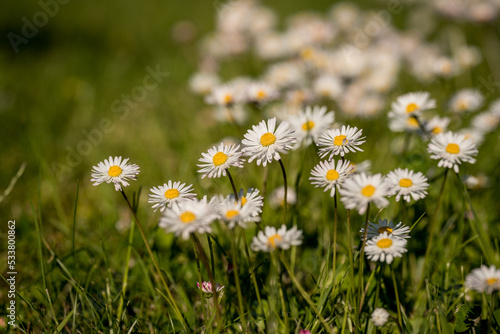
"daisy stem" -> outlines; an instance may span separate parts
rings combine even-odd
[[[333,289],[335,288],[336,268],[336,254],[337,232],[338,214],[337,195],[338,191],[336,191],[334,195],[334,221],[333,242],[333,258],[332,269],[333,285]]]
[[[217,318],[218,326],[222,326],[223,325],[219,306],[218,293],[216,288],[216,284],[213,273],[209,266],[207,257],[203,248],[198,238],[195,234],[191,234],[192,240],[198,252],[199,257],[200,257],[210,279],[212,287],[212,291],[214,295],[213,297],[214,303],[214,307],[216,310],[216,314]]]
[[[362,296],[363,288],[364,284],[363,280],[364,262],[364,251],[367,238],[367,234],[369,218],[370,204],[371,203],[368,203],[366,211],[365,223],[364,228],[364,235],[362,241],[360,256],[359,261],[359,267],[358,288],[358,296]],[[360,314],[361,313],[362,301],[363,298],[361,298],[359,306],[358,314]]]
[[[284,297],[284,293],[282,281],[282,270],[280,265],[278,255],[279,257],[278,252],[275,251],[273,255],[277,272],[278,278],[277,276],[277,280],[279,287],[280,300],[282,305],[282,311],[284,319],[285,329],[285,333],[290,333],[289,326],[288,314],[287,312],[286,305]]]
[[[243,332],[248,332],[247,325],[244,312],[243,301],[239,277],[239,273],[237,261],[237,257],[235,243],[235,237],[231,238],[232,263],[233,261],[233,272],[237,291],[238,301],[238,306],[239,306],[238,310],[243,329]]]
[[[423,269],[421,277],[420,282],[417,287],[419,291],[422,285],[424,280],[429,258],[430,252],[432,248],[432,244],[436,228],[436,223],[440,206],[445,185],[447,176],[450,168],[447,168],[444,173],[443,182],[441,186],[439,196],[437,201],[436,208],[431,219],[429,229],[429,239],[425,255]]]
[[[148,241],[141,224],[131,204],[123,190],[120,190],[127,204],[135,219],[135,221],[139,229],[144,242],[150,257],[152,260],[158,275],[160,278],[168,296],[169,302],[174,309],[176,315],[183,325],[186,330],[191,331],[191,330],[182,314],[173,297],[164,278],[160,268],[149,245]]]
[[[286,226],[287,207],[288,206],[287,197],[288,188],[287,183],[287,178],[285,168],[283,164],[281,159],[278,160],[282,171],[284,182],[284,204],[283,202],[284,210],[284,223]]]
[[[212,272],[215,272],[214,265],[214,261],[213,251],[212,242],[209,235],[207,233],[207,241],[209,246],[210,256],[211,264],[211,268]]]
[[[398,320],[399,328],[402,329],[402,325],[401,308],[398,291],[397,284],[394,271],[392,267],[391,268],[391,273],[394,287],[397,305],[398,316]]]
[[[238,193],[235,186],[233,179],[229,171],[230,170],[226,170],[226,172],[230,181],[233,191],[233,192],[235,196],[235,200],[237,201],[239,200]]]
[[[351,305],[356,305],[356,297],[354,293],[354,269],[353,250],[351,237],[351,233],[350,218],[351,214],[350,209],[347,209],[347,232],[348,246],[350,273],[350,295],[352,299]]]
[[[319,312],[314,303],[310,298],[308,294],[297,280],[294,274],[290,269],[282,252],[279,254],[280,258],[292,281],[295,286],[309,305],[316,315],[325,329],[327,333],[333,333],[332,329],[330,327],[323,317]]]

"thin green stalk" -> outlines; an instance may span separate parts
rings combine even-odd
[[[232,238],[231,239],[231,246],[233,266],[233,272],[237,291],[238,301],[238,306],[239,306],[238,310],[243,329],[243,330],[246,334],[248,332],[247,325],[244,312],[243,301],[239,277],[239,273],[237,261],[237,257],[234,237]]]
[[[335,286],[336,270],[336,258],[337,234],[338,214],[338,201],[337,197],[338,189],[336,189],[334,196],[334,221],[333,242],[333,259],[332,268],[333,286],[332,290],[334,290]],[[332,298],[334,298],[334,296],[332,293]]]
[[[347,212],[347,230],[348,246],[349,258],[350,274],[350,282],[349,287],[350,295],[352,299],[352,301],[351,305],[357,305],[356,300],[356,298],[354,292],[354,270],[353,249],[351,237],[350,215],[350,209],[348,209]]]
[[[213,251],[212,242],[209,235],[207,233],[207,240],[209,248],[210,255],[211,267],[212,272],[215,272],[215,261]]]
[[[282,252],[279,254],[280,258],[280,259],[288,273],[293,283],[298,290],[309,305],[320,321],[325,329],[327,333],[329,333],[333,334],[333,331],[316,307],[313,301],[312,301],[307,293],[301,285],[297,280],[294,274],[290,269]]]
[[[78,267],[76,259],[75,243],[76,227],[77,208],[79,193],[79,185],[80,181],[78,178],[77,183],[77,185],[75,202],[74,207],[73,222],[72,241],[72,248],[73,258],[75,265],[76,270]]]
[[[398,291],[397,284],[393,268],[391,266],[391,273],[394,287],[396,299],[397,304],[398,318],[399,327],[401,328],[403,327],[402,325],[401,308]]]
[[[232,177],[228,169],[226,169],[226,172],[230,181],[233,191],[235,198],[236,202],[237,201],[239,200],[238,196],[238,192],[237,191]]]
[[[359,260],[358,287],[358,296],[362,296],[363,289],[364,283],[364,251],[367,239],[367,234],[369,219],[370,203],[368,203],[366,211],[365,221],[364,228],[364,234],[362,242],[360,256]],[[361,313],[362,299],[361,297],[360,300],[359,309],[357,313],[358,315]]]
[[[120,190],[127,204],[135,219],[135,221],[139,229],[144,242],[150,257],[152,260],[156,270],[166,291],[169,302],[174,309],[177,317],[181,322],[185,330],[190,331],[191,330],[185,319],[182,314],[173,297],[164,278],[160,268],[149,245],[148,241],[141,224],[131,204],[123,190]]]
[[[124,273],[122,285],[122,289],[117,313],[117,317],[118,325],[120,322],[124,303],[124,299],[126,292],[126,291],[128,284],[128,277],[130,260],[132,248],[134,231],[135,225],[133,222],[131,222],[129,231],[128,246],[127,244],[126,259],[124,269]]]
[[[207,304],[205,298],[204,293],[202,289],[203,283],[201,272],[199,257],[194,241],[192,238],[192,243],[195,255],[197,268],[198,278],[198,288],[200,292],[202,307],[202,314],[206,320],[210,322],[210,324],[206,326],[210,328],[210,332],[214,332],[213,331],[211,324],[211,317],[208,315],[210,314],[209,309],[206,305]],[[216,289],[215,284],[215,282],[211,282],[212,286],[212,290]],[[207,314],[204,314],[206,310]]]
[[[273,254],[274,259],[278,277],[277,276],[277,280],[279,287],[279,291],[281,304],[282,308],[282,312],[284,319],[285,329],[285,333],[290,333],[288,315],[285,301],[284,297],[284,293],[282,281],[282,273],[281,266],[280,266],[277,252],[273,252],[276,254]]]
[[[282,171],[284,182],[284,204],[283,202],[284,210],[284,223],[286,226],[287,219],[286,221],[287,211],[287,205],[288,207],[287,196],[288,189],[287,182],[287,178],[285,168],[283,164],[281,159],[278,160]]]

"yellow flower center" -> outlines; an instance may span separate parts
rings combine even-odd
[[[362,187],[361,193],[366,197],[371,197],[374,193],[376,189],[375,187],[371,185],[368,185],[363,188]]]
[[[275,135],[269,132],[268,132],[263,135],[262,135],[260,139],[260,143],[264,146],[268,146],[272,144],[276,141],[276,139]]]
[[[315,123],[312,121],[308,121],[306,122],[302,125],[302,129],[305,131],[310,131],[313,127],[314,129]]]
[[[276,234],[275,234],[268,238],[268,240],[267,245],[273,247],[271,248],[276,248],[276,242],[278,242],[282,240],[282,237],[280,235]]]
[[[393,243],[393,241],[391,239],[387,238],[386,239],[382,239],[377,242],[377,246],[380,248],[389,248]]]
[[[340,146],[344,145],[348,143],[348,140],[347,140],[345,135],[339,135],[334,137],[334,145],[336,146]]]
[[[407,105],[406,110],[407,113],[411,113],[418,109],[418,107],[415,103],[411,103]]]
[[[167,189],[169,190],[165,191],[164,196],[168,199],[172,199],[178,197],[180,193],[179,192],[177,189]]]
[[[213,157],[213,162],[215,166],[219,166],[223,164],[227,161],[228,157],[225,153],[221,152],[217,152]]]
[[[260,100],[264,99],[266,96],[266,92],[262,90],[259,90],[256,95],[257,99]]]
[[[496,284],[498,282],[498,278],[491,278],[487,279],[487,284],[491,286],[492,285]]]
[[[414,117],[409,117],[407,122],[410,127],[416,128],[420,125],[419,124],[416,118]]]
[[[399,186],[407,188],[413,185],[413,184],[412,180],[406,178],[402,178],[399,182]]]
[[[326,178],[327,180],[332,181],[337,180],[339,177],[339,173],[334,169],[327,171]]]
[[[224,97],[224,102],[225,104],[229,104],[232,103],[233,99],[232,95],[228,94],[227,93]]]
[[[229,219],[230,219],[239,214],[239,211],[235,210],[228,210],[226,213],[226,218]]]
[[[461,110],[466,110],[468,108],[468,104],[467,101],[463,100],[462,100],[458,102],[458,109]]]
[[[196,219],[196,215],[193,213],[189,211],[185,211],[187,212],[183,212],[180,216],[181,221],[186,224],[189,223],[190,223]]]
[[[446,148],[446,152],[450,153],[451,154],[458,154],[460,152],[460,148],[457,144],[451,143],[449,144],[448,144]]]
[[[241,205],[243,206],[247,203],[247,199],[244,195],[241,199]]]
[[[302,50],[301,55],[303,59],[310,59],[312,58],[314,54],[314,50],[311,48],[306,48]]]
[[[385,232],[389,233],[387,234],[392,234],[393,230],[393,229],[388,226],[383,226],[378,229],[378,233],[381,234]],[[384,239],[387,240],[389,239]]]
[[[435,127],[432,129],[432,133],[434,134],[438,134],[442,132],[443,131],[441,127]]]
[[[122,172],[122,170],[119,166],[115,165],[114,165],[110,167],[108,171],[108,175],[111,177],[115,177],[119,176]]]

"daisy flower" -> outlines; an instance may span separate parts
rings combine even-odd
[[[354,174],[351,178],[346,179],[341,186],[340,190],[339,190],[342,196],[341,200],[346,208],[347,209],[358,209],[359,214],[363,214],[367,211],[368,204],[373,202],[378,207],[386,207],[390,202],[384,197],[388,195],[388,187],[381,174],[367,175],[363,173],[358,174]]]
[[[122,160],[121,156],[112,158],[110,155],[109,159],[105,159],[104,162],[99,162],[97,166],[93,166],[91,182],[95,182],[94,186],[98,185],[104,182],[109,183],[113,183],[116,191],[122,191],[122,186],[125,187],[129,185],[128,180],[137,180],[137,174],[139,174],[139,166],[134,164],[127,164],[129,158]]]
[[[278,187],[272,191],[270,201],[270,205],[275,209],[284,207],[284,186],[280,186]],[[289,187],[288,186],[287,195],[287,204],[289,205],[293,205],[295,204],[297,199],[297,195],[294,189]]]
[[[373,312],[371,316],[371,319],[376,327],[380,327],[385,325],[387,322],[389,318],[389,313],[383,308],[376,308]]]
[[[488,267],[483,265],[479,268],[477,268],[467,275],[464,283],[465,287],[476,291],[481,293],[484,292],[490,294],[494,291],[500,290],[500,270],[493,266]]]
[[[221,218],[228,226],[232,230],[237,224],[245,228],[249,222],[257,222],[261,219],[258,215],[254,214],[256,211],[253,202],[245,201],[245,204],[243,204],[243,197],[238,201],[234,201],[234,195],[225,198],[220,204],[218,208],[218,211]]]
[[[297,246],[302,244],[302,231],[294,227],[287,231],[286,225],[282,225],[278,231],[275,227],[266,226],[264,231],[259,231],[258,235],[254,237],[251,246],[252,250],[257,251],[270,252],[278,248],[286,250],[293,246]]]
[[[150,191],[148,203],[152,203],[154,211],[160,209],[160,213],[164,211],[166,207],[183,200],[192,199],[196,196],[193,192],[193,185],[186,186],[186,184],[178,181],[173,183],[170,179],[168,182],[160,186],[151,188]]]
[[[388,113],[389,123],[388,125],[390,130],[394,132],[416,132],[420,130],[420,125],[417,119],[414,114],[402,114]]]
[[[426,189],[428,188],[427,178],[420,172],[416,172],[406,169],[397,168],[396,170],[389,172],[386,178],[386,182],[389,188],[389,196],[396,195],[396,201],[399,201],[402,196],[405,201],[410,202],[411,198],[415,201],[426,197],[427,193]]]
[[[343,158],[346,153],[360,151],[364,151],[358,147],[365,142],[364,137],[361,137],[363,132],[356,127],[344,126],[340,129],[332,129],[324,132],[316,142],[318,146],[325,146],[319,150],[320,157],[323,158],[329,154],[329,161],[336,155],[341,155]]]
[[[424,127],[427,132],[433,134],[431,135],[436,135],[443,132],[448,126],[450,122],[450,119],[446,117],[441,118],[441,117],[436,116],[431,119],[425,123]]]
[[[430,98],[430,94],[427,92],[412,92],[398,97],[391,105],[391,109],[390,113],[402,115],[407,114],[414,114],[419,115],[423,111],[435,108],[436,106],[436,101]]]
[[[214,201],[207,202],[206,196],[201,200],[196,200],[198,199],[179,201],[178,204],[170,207],[165,210],[158,225],[168,233],[173,233],[177,236],[181,235],[184,240],[188,239],[191,233],[209,233],[212,231],[210,224],[219,217],[214,208]]]
[[[231,106],[235,103],[240,102],[241,97],[234,85],[221,85],[213,87],[210,94],[205,98],[206,102],[210,104],[221,106]]]
[[[213,148],[209,149],[207,153],[202,153],[202,157],[198,160],[203,163],[196,165],[201,168],[198,172],[203,174],[202,178],[207,176],[210,178],[225,176],[227,175],[226,170],[231,166],[242,168],[244,160],[240,158],[242,154],[239,150],[240,146],[235,144],[225,145],[221,142],[218,147],[214,146]]]
[[[284,121],[279,124],[278,128],[276,128],[276,118],[272,118],[267,121],[261,121],[256,127],[255,125],[243,136],[246,138],[242,140],[242,144],[244,145],[243,152],[246,156],[250,156],[248,162],[251,162],[256,159],[257,165],[260,166],[261,162],[264,167],[270,162],[281,159],[280,153],[285,153],[291,149],[296,140],[288,122]]]
[[[322,161],[311,170],[311,174],[312,176],[308,178],[315,187],[325,187],[324,192],[330,190],[330,195],[332,198],[335,194],[336,189],[339,184],[341,184],[348,174],[354,171],[355,167],[348,161],[338,160],[337,165],[334,160],[329,161]]]
[[[249,188],[245,193],[244,189],[240,189],[238,194],[238,198],[241,203],[241,206],[245,206],[247,204],[252,207],[253,210],[251,214],[253,216],[258,216],[262,211],[263,202],[263,198],[260,194],[259,190],[254,188]],[[237,202],[233,194],[229,195],[233,202]]]
[[[343,86],[341,80],[335,76],[328,74],[323,74],[316,79],[313,84],[313,89],[316,94],[322,97],[326,97],[332,99],[336,99],[340,97],[343,90]]]
[[[368,259],[372,261],[376,261],[385,262],[389,264],[392,262],[395,257],[401,257],[407,250],[406,248],[407,240],[402,238],[396,237],[384,231],[383,233],[367,241],[365,248],[365,252]]]
[[[327,112],[327,107],[325,106],[321,107],[317,106],[312,107],[308,106],[304,110],[300,110],[298,114],[289,117],[289,121],[292,129],[295,131],[295,135],[297,139],[297,143],[295,144],[295,148],[299,148],[302,144],[305,146],[309,146],[313,141],[317,141],[320,135],[330,127],[334,120],[334,112]]]
[[[246,95],[248,101],[252,102],[261,103],[265,103],[274,100],[278,97],[278,91],[272,86],[264,82],[253,82],[248,85]]]
[[[471,156],[475,156],[478,152],[477,147],[470,139],[466,139],[466,136],[462,134],[455,134],[450,131],[445,133],[441,133],[433,137],[427,148],[431,159],[440,159],[438,166],[439,167],[453,168],[457,174],[459,171],[459,165],[463,161],[471,163],[475,163],[476,159]]]
[[[451,97],[449,104],[450,109],[455,113],[459,113],[476,111],[482,106],[484,101],[484,97],[480,91],[475,89],[462,89]]]
[[[385,232],[389,235],[396,237],[405,239],[410,238],[409,234],[411,229],[408,226],[404,225],[400,222],[396,225],[391,221],[379,219],[378,223],[374,222],[369,222],[367,234],[367,238],[370,239],[376,237]],[[364,237],[364,228],[361,228],[360,232]]]

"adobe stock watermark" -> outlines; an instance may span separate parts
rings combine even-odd
[[[93,150],[102,143],[105,136],[115,130],[115,125],[114,121],[119,120],[123,121],[129,116],[130,112],[138,106],[140,102],[144,101],[147,97],[149,92],[157,88],[169,74],[168,72],[162,72],[158,63],[154,68],[147,66],[146,68],[147,74],[143,77],[142,84],[135,86],[131,89],[129,94],[121,94],[120,98],[116,99],[111,103],[110,107],[116,117],[114,120],[110,118],[105,118],[101,119],[97,126],[90,130],[82,130],[81,133],[85,138],[81,140],[73,147],[67,145],[65,149],[67,153],[64,162],[52,162],[51,167],[60,183],[64,179],[65,175],[71,173],[72,169],[80,165],[84,158],[92,153]]]
[[[41,9],[33,14],[31,19],[25,16],[21,18],[22,23],[21,34],[18,34],[14,32],[10,32],[6,35],[16,55],[20,51],[19,47],[22,45],[28,44],[30,39],[35,37],[38,33],[40,28],[42,28],[48,24],[50,18],[55,17],[59,12],[61,5],[69,4],[70,0],[39,0],[38,5]]]

